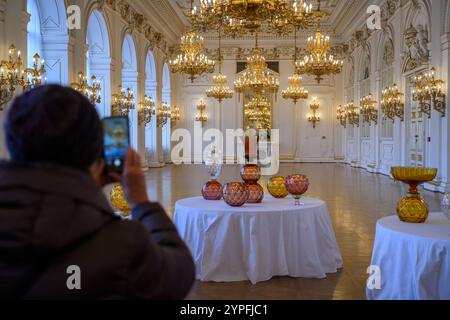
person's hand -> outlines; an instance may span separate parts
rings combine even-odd
[[[127,152],[123,175],[121,176],[118,174],[113,174],[113,177],[121,181],[125,196],[131,207],[135,207],[136,206],[143,203],[149,202],[144,174],[143,174],[140,157],[138,153],[130,148],[129,148]]]

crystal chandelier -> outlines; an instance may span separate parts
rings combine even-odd
[[[364,124],[365,123],[369,123],[369,124],[373,121],[376,125],[378,122],[378,111],[376,107],[377,101],[373,99],[372,94],[363,97],[360,101],[360,114],[362,115]]]
[[[308,28],[311,24],[311,16],[312,5],[308,5],[302,0],[200,0],[198,8],[193,6],[193,1],[191,1],[191,11],[186,14],[191,19],[194,30],[205,31],[217,28],[220,23],[226,20],[225,34],[234,38],[245,34],[249,32],[266,32],[287,35],[292,31],[292,27],[303,28]]]
[[[171,112],[170,107],[168,103],[163,101],[161,106],[157,108],[156,114],[157,118],[157,127],[163,127],[166,125],[167,125],[169,118],[170,120]]]
[[[128,116],[131,110],[135,108],[134,94],[133,90],[129,88],[126,90],[121,86],[119,86],[119,93],[117,94],[113,94],[113,98],[112,113],[115,116]]]
[[[87,78],[84,74],[83,72],[79,72],[78,75],[78,82],[75,82],[71,84],[72,88],[77,91],[84,95],[89,99],[92,104],[97,104],[101,103],[101,97],[100,95],[101,87],[100,83],[94,75],[91,78],[91,84],[88,83]]]
[[[152,98],[152,97],[145,95],[144,97],[144,101],[140,102],[138,106],[138,124],[140,125],[144,125],[146,126],[150,124],[152,120],[152,117],[155,113],[155,109],[154,111],[155,104]]]
[[[289,85],[287,89],[282,91],[282,95],[284,99],[292,99],[295,105],[301,99],[307,99],[309,95],[308,91],[302,87],[302,79],[298,72],[297,68],[295,66],[295,61],[297,61],[297,29],[295,29],[295,37],[294,60],[294,76],[289,77],[288,81]]]
[[[382,95],[381,108],[383,113],[385,117],[394,121],[396,117],[397,117],[404,121],[404,103],[401,101],[404,94],[400,93],[396,84],[386,88],[382,91]]]
[[[247,59],[246,69],[238,75],[234,83],[235,91],[240,94],[250,90],[255,94],[263,92],[269,93],[276,96],[279,89],[279,78],[273,71],[269,69],[264,56],[262,54],[258,46],[258,34],[256,34],[256,45],[251,54]]]
[[[247,103],[245,104],[244,109],[244,115],[247,117],[248,121],[252,123],[255,129],[271,129],[271,117],[272,119],[271,110],[271,104],[267,97],[262,93],[260,93],[255,96]]]
[[[429,72],[421,73],[415,76],[412,82],[413,90],[413,100],[419,102],[422,112],[428,115],[428,118],[431,118],[431,105],[434,104],[434,109],[440,113],[443,118],[446,114],[446,95],[442,91],[442,87],[445,82],[441,80],[437,80],[435,77],[436,68],[432,68]]]
[[[318,9],[315,14],[317,21],[317,28],[315,36],[310,36],[307,40],[307,54],[300,60],[296,62],[296,65],[299,69],[301,74],[313,75],[319,84],[323,80],[323,76],[338,74],[342,71],[343,64],[343,60],[335,59],[333,55],[329,53],[331,49],[330,37],[322,34],[321,29],[321,19],[325,16],[325,12],[321,11],[320,0],[319,3]]]
[[[223,62],[221,52],[221,32],[219,29],[219,47],[218,51],[219,59],[219,74],[213,77],[213,87],[207,90],[206,93],[207,97],[216,99],[221,103],[225,99],[231,99],[233,96],[233,91],[228,87],[227,82],[227,77],[222,74],[222,66]]]

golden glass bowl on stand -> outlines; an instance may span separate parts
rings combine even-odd
[[[114,207],[114,208],[118,210],[121,216],[126,217],[130,216],[132,210],[131,209],[125,197],[125,195],[123,189],[121,185],[115,185],[111,191],[110,196],[111,203]]]
[[[411,223],[423,223],[427,220],[429,212],[428,206],[420,195],[418,188],[419,185],[431,181],[436,177],[438,170],[433,168],[405,167],[392,167],[391,172],[395,180],[397,180],[409,185],[410,187],[406,197],[400,200],[397,206],[397,213],[401,221]]]

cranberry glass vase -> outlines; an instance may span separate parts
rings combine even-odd
[[[248,201],[249,195],[249,189],[245,183],[231,182],[233,183],[228,183],[224,185],[222,193],[224,201],[229,205],[233,207],[239,207],[244,205]]]
[[[295,201],[295,205],[303,205],[300,201],[302,195],[308,190],[309,186],[309,181],[307,177],[303,175],[297,174],[296,175],[292,175],[287,177],[286,179],[286,183],[285,183],[287,191],[294,197]]]

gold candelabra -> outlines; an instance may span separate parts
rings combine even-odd
[[[282,97],[285,99],[292,99],[295,105],[300,99],[307,99],[309,95],[308,91],[302,87],[302,77],[298,74],[298,70],[295,66],[295,62],[297,61],[297,29],[295,29],[295,37],[294,60],[294,72],[293,76],[289,77],[288,82],[289,84],[287,89],[282,91]]]
[[[365,123],[369,123],[374,122],[376,125],[378,122],[378,111],[376,106],[377,102],[377,101],[373,99],[372,94],[363,97],[360,101],[360,113],[362,116],[364,124]]]
[[[321,9],[320,0],[319,1],[318,10],[314,13],[317,21],[317,28],[315,36],[310,36],[307,40],[307,54],[300,60],[295,63],[301,74],[313,75],[319,84],[323,80],[323,76],[338,74],[342,71],[343,64],[343,60],[336,59],[333,55],[329,53],[331,46],[330,37],[322,34],[321,27],[321,21],[325,14]]]
[[[360,125],[360,115],[358,111],[358,109],[354,104],[354,102],[351,102],[343,106],[344,110],[345,110],[347,119],[348,119],[348,123],[351,125],[359,127]]]
[[[128,116],[130,112],[130,111],[135,109],[134,93],[131,88],[126,89],[126,90],[121,86],[119,86],[119,92],[118,94],[114,94],[112,95],[113,101],[112,110],[112,114],[116,116]]]
[[[155,108],[155,104],[151,96],[145,95],[143,101],[138,104],[138,123],[140,126],[143,125],[147,126],[147,125],[151,124],[152,118],[155,113],[154,106]]]
[[[315,99],[314,98],[312,104],[310,104],[310,109],[312,113],[308,118],[308,121],[312,123],[314,129],[315,129],[317,125],[321,120],[317,113],[318,109],[319,111],[320,106],[319,102]]]
[[[340,104],[337,108],[337,119],[342,127],[346,128],[347,124],[347,113],[345,107],[344,107],[341,105]]]
[[[40,86],[42,83],[42,76],[46,73],[45,64],[45,60],[40,58],[40,56],[37,52],[33,57],[33,67],[31,68],[27,68],[23,71],[27,74],[27,81],[25,87],[26,90]],[[46,83],[48,79],[44,78],[44,83]]]
[[[263,93],[258,93],[257,95],[253,96],[249,102],[245,104],[244,109],[244,114],[250,123],[251,122],[253,125],[254,129],[271,129],[271,121],[272,117],[271,110],[271,103]]]
[[[399,92],[398,88],[396,84],[385,88],[382,92],[382,96],[381,107],[384,117],[388,118],[394,122],[396,117],[400,118],[401,121],[404,121],[404,104],[402,100],[403,93]]]
[[[8,60],[4,60],[0,61],[0,108],[2,108],[7,102],[11,100],[17,87],[20,86],[26,88],[25,72],[26,71],[22,70],[23,64],[20,50],[19,52],[14,45],[11,45],[9,49]]]
[[[101,89],[101,85],[94,74],[91,78],[91,84],[88,83],[87,76],[82,72],[78,72],[78,82],[71,83],[71,87],[75,90],[86,96],[90,101],[93,105],[101,103],[101,94],[100,96]]]
[[[204,101],[202,99],[197,106],[197,108],[198,112],[195,118],[195,121],[200,122],[203,128],[204,123],[208,121],[208,117],[205,111],[206,111],[206,105]]]
[[[171,122],[175,125],[181,119],[181,115],[180,108],[176,106],[174,106],[171,108],[171,112],[170,116]]]
[[[421,111],[431,118],[431,106],[433,105],[435,110],[440,113],[443,118],[446,114],[446,95],[442,91],[442,87],[445,82],[442,80],[435,78],[436,69],[433,68],[429,71],[424,73],[420,73],[415,76],[413,82],[412,80],[412,85],[414,88],[412,92],[414,101],[418,101],[420,105]]]
[[[157,127],[162,127],[166,126],[171,115],[171,109],[168,103],[163,101],[161,106],[157,108],[156,114],[157,116]]]

